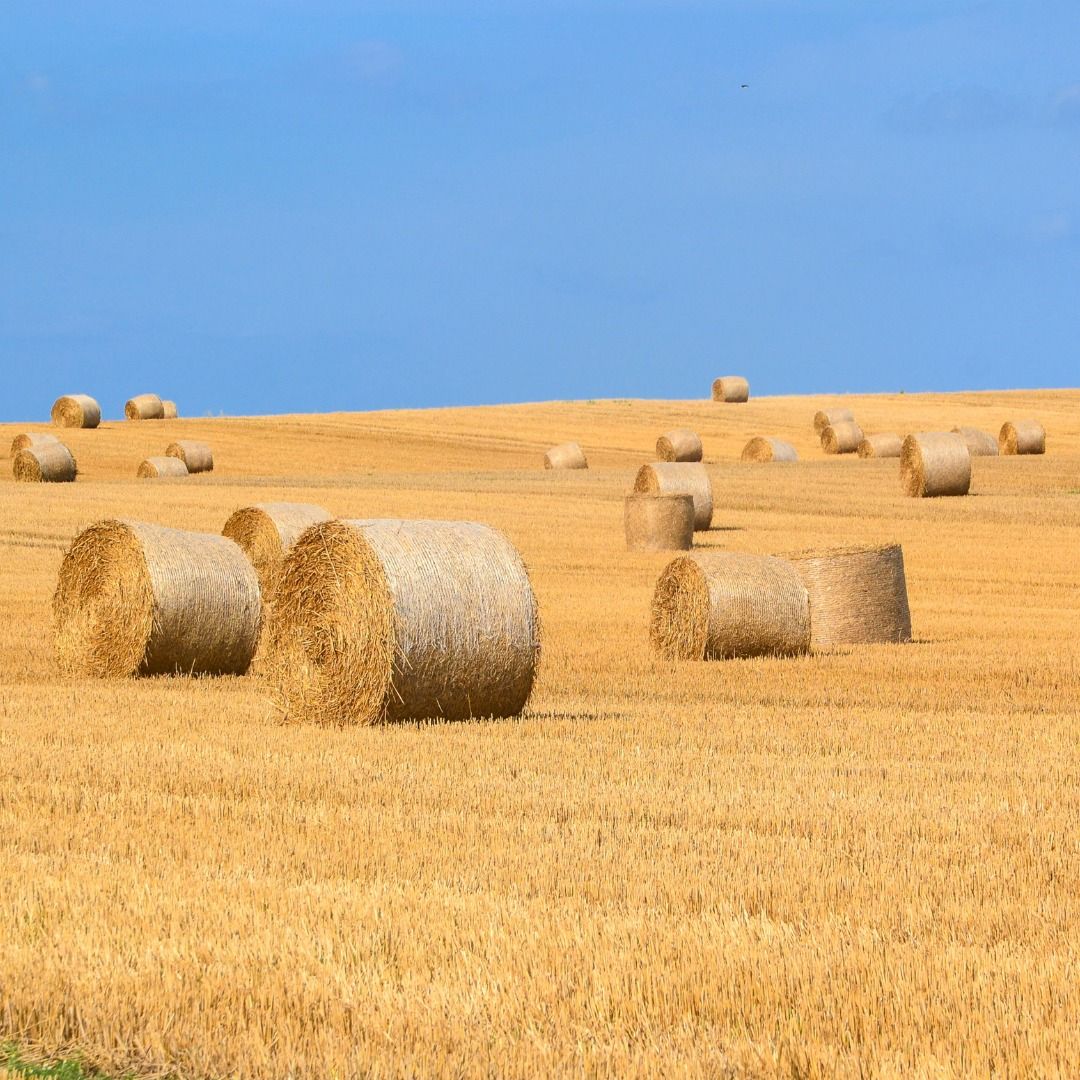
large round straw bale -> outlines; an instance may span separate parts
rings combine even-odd
[[[971,456],[997,456],[999,452],[998,441],[992,434],[973,427],[961,427],[953,427],[952,432],[963,437],[967,445]]]
[[[702,552],[677,558],[667,566],[659,578],[652,601],[650,631],[651,644],[662,654],[671,658],[698,660],[806,653],[809,649],[811,630],[807,593],[792,565],[784,560],[767,556],[722,552]]]
[[[128,420],[164,419],[164,406],[157,394],[142,394],[129,399],[125,404],[125,415]]]
[[[904,493],[913,497],[958,496],[968,494],[971,480],[971,457],[964,437],[955,433],[932,432],[908,435],[903,443],[901,457],[901,482]]]
[[[179,459],[184,462],[189,473],[213,471],[213,455],[210,447],[205,443],[193,440],[179,440],[168,445],[165,456]]]
[[[301,534],[312,525],[331,520],[331,515],[321,507],[309,504],[280,502],[259,504],[239,509],[230,516],[223,529],[223,534],[236,542],[244,550],[254,567],[259,580],[264,602],[272,603],[280,582],[285,557]]]
[[[775,437],[763,437],[759,436],[750,440],[742,450],[741,460],[751,462],[794,462],[798,460],[798,455],[794,447],[785,441]]]
[[[839,645],[905,642],[911,641],[911,623],[902,550],[898,544],[867,547],[845,547],[829,550],[805,552],[789,556],[807,591],[809,600],[812,648]]]
[[[898,458],[901,454],[903,441],[900,435],[895,433],[880,433],[866,436],[860,441],[857,451],[859,458]]]
[[[839,454],[856,453],[863,438],[862,428],[855,421],[842,421],[835,425],[830,425],[822,429],[820,436],[822,449],[828,454]]]
[[[696,433],[687,429],[675,429],[665,433],[657,440],[656,449],[657,460],[668,462],[701,462],[703,455],[703,448],[701,439]]]
[[[60,440],[54,435],[46,433],[21,433],[14,438],[11,445],[11,456],[14,457],[20,450],[48,445],[60,445]]]
[[[746,378],[739,376],[725,376],[715,379],[712,385],[712,397],[714,401],[733,403],[742,403],[748,401],[749,395],[749,384]]]
[[[162,400],[163,414],[163,419],[174,419],[178,417],[178,410],[175,402],[171,400]]]
[[[694,503],[690,494],[651,494],[633,493],[625,497],[624,510],[625,535],[628,550],[639,551],[689,550],[693,547],[694,524]]]
[[[710,528],[713,514],[713,497],[711,481],[704,465],[699,463],[677,463],[659,462],[642,466],[636,477],[634,491],[647,494],[690,494],[694,499],[695,531],[704,531]]]
[[[77,464],[71,452],[60,442],[23,448],[15,454],[13,460],[13,473],[15,481],[28,482],[73,482],[77,477]]]
[[[137,478],[159,478],[188,476],[189,471],[185,463],[176,457],[162,456],[151,456],[140,463],[137,472]]]
[[[1037,420],[1024,420],[1014,422],[1007,422],[1002,426],[999,436],[999,446],[1001,454],[1007,455],[1026,454],[1045,454],[1045,430]]]
[[[578,442],[568,442],[553,447],[544,454],[544,469],[584,469],[589,468],[586,457]]]
[[[337,521],[314,525],[301,536],[287,556],[271,619],[265,667],[285,715],[292,719],[361,724],[410,719],[509,716],[522,712],[532,690],[540,646],[537,605],[527,573],[518,553],[500,532],[478,523],[422,521]]]
[[[52,406],[51,415],[52,422],[58,426],[81,428],[97,428],[101,419],[101,412],[99,404],[92,396],[80,394],[60,396]]]
[[[261,606],[257,574],[235,542],[217,535],[185,531],[136,522],[106,519],[79,533],[62,563],[53,603],[57,654],[62,671],[70,675],[119,676],[166,674],[243,674],[248,668],[259,637]]]
[[[820,433],[827,427],[842,423],[853,423],[855,418],[852,411],[847,408],[834,408],[826,410],[821,410],[815,413],[813,423],[816,432]]]

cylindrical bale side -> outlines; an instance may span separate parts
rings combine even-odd
[[[952,432],[964,438],[971,456],[997,456],[999,452],[998,440],[990,433],[976,428],[975,427],[953,427]]]
[[[588,463],[585,455],[579,444],[575,442],[568,442],[550,448],[544,455],[544,469],[588,469]]]
[[[137,478],[154,478],[183,477],[189,475],[189,471],[185,463],[176,457],[162,456],[151,456],[141,462],[137,470]]]
[[[961,496],[969,493],[971,479],[971,456],[964,438],[959,434],[940,432],[909,434],[904,441],[900,461],[902,491],[912,497]]]
[[[73,482],[77,475],[77,463],[69,449],[59,442],[24,448],[15,453],[13,460],[13,475],[15,480],[21,482]]]
[[[845,421],[834,425],[830,425],[822,429],[820,436],[822,449],[828,454],[841,454],[856,453],[864,436],[861,428],[855,421]]]
[[[815,431],[820,434],[826,427],[834,426],[841,423],[853,423],[855,419],[852,411],[847,408],[832,408],[827,410],[820,410],[815,413],[813,422]]]
[[[741,460],[749,462],[794,462],[799,459],[795,449],[790,443],[775,437],[765,437],[759,436],[750,440],[742,450]]]
[[[810,647],[811,627],[807,592],[793,566],[784,560],[767,556],[722,552],[701,552],[675,559],[665,568],[657,583],[651,607],[650,638],[654,648],[668,658],[702,660],[806,653]]]
[[[657,460],[668,462],[701,462],[703,455],[703,448],[701,438],[694,432],[687,429],[675,429],[665,433],[657,440],[656,449]]]
[[[859,443],[857,453],[860,458],[897,458],[901,456],[903,441],[900,435],[895,433],[879,433],[866,436]]]
[[[694,503],[690,494],[650,494],[634,493],[626,496],[624,506],[624,521],[627,550],[634,551],[689,550],[693,547],[694,524]]]
[[[163,414],[163,419],[174,419],[178,417],[178,411],[176,403],[171,400],[162,400]]]
[[[164,418],[164,405],[157,394],[143,394],[134,396],[125,403],[125,417],[129,420],[137,420],[160,419]]]
[[[1040,422],[1032,419],[1004,423],[999,434],[999,443],[1000,453],[1004,455],[1031,454],[1045,454],[1045,430]]]
[[[51,419],[56,426],[80,428],[96,428],[101,422],[101,412],[99,403],[92,396],[81,394],[60,396],[54,403],[51,410]]]
[[[129,521],[106,520],[79,533],[63,561],[53,602],[56,651],[61,670],[70,675],[99,677],[168,674],[243,674],[248,668],[260,634],[261,604],[256,573],[241,549],[228,538]]]
[[[749,395],[749,383],[746,378],[739,376],[724,376],[715,379],[712,385],[712,399],[719,402],[734,403],[742,403],[748,401]]]
[[[54,435],[46,433],[22,433],[14,437],[11,446],[11,454],[12,458],[21,450],[41,447],[48,445],[61,445],[60,440]]]
[[[178,459],[184,463],[189,473],[195,473],[212,471],[214,464],[211,448],[205,443],[194,440],[179,440],[168,445],[166,449],[166,456]]]
[[[713,497],[711,481],[704,465],[700,463],[677,463],[659,462],[642,466],[636,477],[634,491],[646,494],[690,494],[694,501],[695,531],[705,531],[711,527],[713,512]]]

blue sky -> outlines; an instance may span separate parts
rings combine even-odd
[[[756,393],[1076,386],[1080,361],[1080,2],[825,0],[418,2],[53,0],[5,0],[0,18],[0,352],[7,370],[0,419],[43,417],[57,393],[90,391],[114,417],[128,394],[158,389],[189,414],[305,411],[615,396],[702,397],[715,374],[746,372]]]

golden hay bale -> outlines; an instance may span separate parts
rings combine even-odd
[[[971,456],[963,436],[953,433],[932,432],[908,435],[903,443],[901,457],[901,483],[903,492],[912,497],[959,496],[968,494],[971,480]]]
[[[774,557],[724,552],[701,552],[675,559],[665,568],[657,583],[651,607],[650,638],[655,649],[669,658],[701,660],[806,653],[809,649],[811,630],[807,593],[791,563]]]
[[[627,550],[635,551],[689,550],[693,547],[694,524],[694,503],[690,494],[651,494],[633,493],[626,496],[624,504],[624,522]]]
[[[162,399],[163,415],[163,419],[174,419],[178,417],[178,412],[176,404],[174,401]]]
[[[222,530],[223,535],[235,541],[247,555],[255,569],[265,604],[272,602],[280,582],[285,557],[303,532],[312,525],[331,520],[331,515],[321,507],[309,504],[279,502],[259,504],[239,509],[230,516]]]
[[[997,439],[991,434],[976,428],[959,426],[953,428],[952,432],[964,438],[971,456],[996,456],[1000,453]]]
[[[700,437],[694,432],[687,429],[675,429],[665,433],[657,440],[656,449],[657,460],[668,462],[701,462],[703,455],[703,447]]]
[[[1023,420],[1015,422],[1006,422],[1000,430],[999,441],[1000,453],[1006,455],[1029,454],[1045,454],[1045,430],[1037,420]]]
[[[815,431],[820,434],[827,427],[834,426],[840,423],[853,423],[855,418],[852,411],[847,408],[833,408],[826,410],[821,410],[815,413],[813,422]]]
[[[260,633],[261,603],[256,573],[241,549],[229,538],[129,521],[105,520],[79,533],[62,563],[53,602],[56,653],[64,674],[102,677],[165,674],[243,674],[248,668]]]
[[[189,471],[185,463],[178,458],[166,456],[151,456],[140,463],[137,472],[137,478],[154,478],[181,477],[189,475]]]
[[[21,433],[14,438],[11,445],[11,456],[14,457],[20,450],[39,447],[47,445],[61,445],[60,440],[54,435],[46,433]]]
[[[157,394],[142,394],[129,399],[125,404],[125,415],[128,420],[164,419],[164,406]]]
[[[820,436],[822,449],[828,454],[839,454],[856,453],[863,438],[862,428],[855,421],[842,421],[835,425],[830,425],[822,429]]]
[[[742,403],[748,401],[749,395],[749,385],[748,380],[740,376],[724,376],[714,380],[712,387],[712,400],[729,403]]]
[[[634,491],[646,494],[689,494],[694,498],[695,531],[704,531],[710,528],[713,514],[713,497],[711,481],[704,465],[699,463],[679,463],[659,462],[642,466],[636,477]]]
[[[895,433],[879,433],[864,437],[859,443],[857,453],[860,458],[898,458],[901,454],[903,441],[900,435]]]
[[[15,453],[13,460],[13,476],[16,481],[25,482],[74,482],[77,474],[77,464],[69,449],[59,442],[24,448]]]
[[[544,469],[587,469],[588,465],[586,457],[579,444],[575,442],[569,442],[552,447],[544,455]]]
[[[165,456],[179,459],[184,462],[189,473],[209,472],[213,470],[213,455],[210,447],[205,443],[193,440],[179,440],[168,445]]]
[[[100,404],[90,395],[74,394],[59,397],[52,406],[51,415],[52,421],[56,426],[82,428],[97,428],[101,419]]]
[[[763,437],[759,436],[750,440],[742,450],[741,460],[749,462],[794,462],[798,460],[798,455],[794,447],[785,441],[775,437]]]
[[[525,566],[515,549],[500,532],[479,523],[427,521],[336,521],[314,525],[301,536],[287,556],[271,619],[265,668],[284,714],[290,719],[361,724],[411,719],[509,716],[521,713],[531,693],[540,647],[537,605]]]
[[[865,547],[845,547],[828,550],[804,552],[788,556],[806,589],[809,599],[812,648],[839,645],[907,642],[911,640],[911,623],[902,550],[899,544]]]

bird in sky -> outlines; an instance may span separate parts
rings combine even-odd
[[[745,90],[749,88],[749,84],[745,83],[741,84],[741,89]]]

